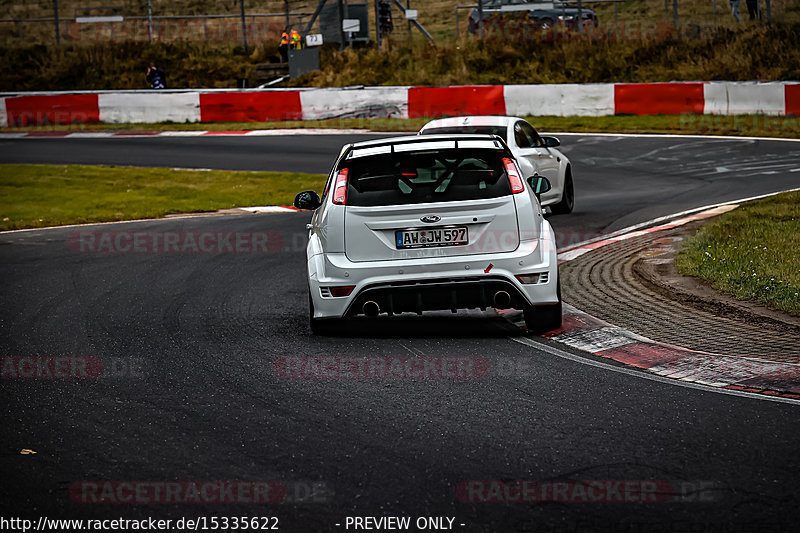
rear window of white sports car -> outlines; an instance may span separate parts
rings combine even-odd
[[[358,206],[380,206],[484,199],[510,195],[511,191],[502,160],[504,152],[496,149],[443,149],[408,152],[409,151],[371,155],[343,161],[339,168],[348,167],[348,182],[347,205]]]

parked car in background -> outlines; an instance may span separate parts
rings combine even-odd
[[[558,138],[550,136],[540,136],[533,126],[520,117],[496,116],[469,116],[433,120],[424,125],[420,131],[420,135],[441,134],[493,134],[501,137],[515,156],[525,176],[540,175],[546,177],[551,185],[551,189],[541,195],[541,205],[550,207],[551,212],[555,214],[566,214],[572,212],[574,205],[574,189],[571,162],[557,147],[561,145]]]
[[[485,20],[495,16],[523,16],[526,11],[528,19],[537,27],[544,29],[550,28],[559,23],[563,24],[568,28],[574,30],[578,28],[579,16],[583,21],[584,27],[598,25],[598,18],[596,12],[584,6],[579,9],[576,4],[563,2],[532,2],[525,0],[484,0],[483,5],[483,16]],[[480,18],[478,9],[474,8],[470,13],[468,25],[469,33],[477,33]]]

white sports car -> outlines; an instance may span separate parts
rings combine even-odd
[[[307,259],[311,331],[315,333],[336,333],[339,320],[358,315],[374,316],[385,314],[494,307],[522,309],[528,329],[539,332],[554,329],[561,325],[561,304],[554,232],[542,212],[538,197],[549,189],[549,181],[541,176],[524,176],[509,149],[498,135],[407,136],[345,145],[332,170],[321,198],[315,191],[300,192],[295,199],[295,208],[315,210],[310,225]]]
[[[426,124],[419,133],[424,135],[462,133],[499,135],[506,143],[516,158],[525,176],[538,174],[547,178],[551,185],[551,190],[541,196],[541,206],[548,206],[553,214],[566,214],[572,212],[574,205],[574,189],[571,164],[567,157],[557,148],[561,144],[558,138],[550,136],[542,136],[525,120],[517,117],[499,116],[467,116],[434,120]]]

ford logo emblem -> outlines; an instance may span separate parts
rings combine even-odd
[[[420,218],[421,221],[425,223],[435,223],[440,221],[441,217],[437,215],[428,215]]]

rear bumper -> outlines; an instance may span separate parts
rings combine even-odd
[[[382,283],[366,286],[352,298],[344,315],[349,317],[363,314],[364,305],[368,302],[374,302],[381,311],[390,315],[408,312],[414,312],[420,314],[425,311],[469,309],[477,308],[484,309],[495,306],[496,301],[503,301],[501,307],[522,309],[529,304],[524,294],[514,284],[500,276],[491,276],[487,275],[452,279],[414,280]]]
[[[315,318],[340,318],[361,314],[364,302],[371,301],[378,303],[381,313],[423,312],[433,310],[451,310],[494,307],[494,296],[499,290],[508,293],[510,300],[505,307],[521,309],[528,306],[549,305],[559,303],[556,289],[558,277],[556,252],[551,229],[544,240],[522,241],[515,252],[473,255],[456,257],[363,262],[352,262],[343,254],[316,254],[309,258],[309,285],[315,309]],[[337,286],[354,286],[353,291],[346,297],[323,296],[323,290]],[[540,282],[522,284],[515,275],[540,273]]]

